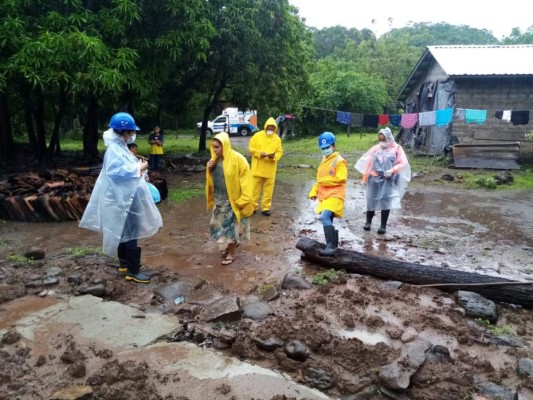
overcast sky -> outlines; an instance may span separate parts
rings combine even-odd
[[[523,32],[533,24],[533,3],[525,0],[506,0],[501,2],[491,2],[476,0],[450,0],[439,2],[416,0],[407,1],[375,0],[366,1],[356,0],[289,0],[289,3],[300,9],[300,16],[306,18],[306,26],[321,28],[339,25],[360,30],[364,28],[371,29],[378,36],[393,28],[401,28],[412,22],[428,22],[433,23],[444,22],[454,25],[467,25],[474,28],[487,29],[498,39],[509,35],[514,27],[520,28]]]

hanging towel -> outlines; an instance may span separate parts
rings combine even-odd
[[[385,126],[389,124],[389,115],[387,114],[380,114],[378,118],[378,125],[385,125]]]
[[[499,111],[496,111],[494,116],[499,119],[501,120],[503,116],[503,111],[501,110],[497,110]]]
[[[377,128],[378,124],[378,115],[371,115],[365,114],[363,118],[363,122],[362,123],[363,127],[372,128]]]
[[[423,112],[419,113],[419,126],[434,126],[436,123],[436,115],[435,111],[430,111],[426,112]]]
[[[361,127],[363,124],[363,119],[364,115],[359,113],[351,113],[351,126],[354,127]]]
[[[515,125],[527,125],[529,122],[529,110],[513,110],[511,114],[511,122]]]
[[[418,120],[418,113],[410,113],[408,114],[402,114],[401,117],[401,126],[404,128],[413,128],[416,124]]]
[[[437,110],[436,113],[436,126],[444,126],[448,125],[452,122],[453,116],[453,108],[448,108],[446,109]]]
[[[398,127],[400,126],[401,122],[401,115],[399,114],[393,114],[389,116],[390,121],[391,125]]]
[[[487,115],[487,110],[466,109],[465,116],[465,122],[468,123],[475,123],[481,125],[485,123]]]
[[[455,118],[459,120],[465,120],[466,109],[462,108],[456,108],[454,114]]]
[[[342,124],[350,125],[351,123],[351,113],[347,112],[338,111],[337,114],[337,122],[341,123]]]
[[[511,110],[504,110],[502,114],[502,120],[506,122],[510,122],[511,120]]]

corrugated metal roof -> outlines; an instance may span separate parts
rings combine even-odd
[[[460,45],[456,46],[428,46],[428,50],[443,69],[448,76],[463,76],[472,75],[476,76],[499,75],[533,75],[533,45]]]

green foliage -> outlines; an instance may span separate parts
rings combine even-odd
[[[77,257],[82,257],[88,255],[99,255],[103,254],[101,248],[89,247],[75,247],[73,248],[69,248],[65,249],[66,253]]]
[[[315,284],[324,286],[329,284],[332,281],[338,278],[342,273],[333,269],[330,269],[322,273],[319,273],[313,276],[312,282]]]
[[[511,326],[507,325],[492,325],[488,320],[480,318],[476,318],[475,321],[480,325],[484,327],[490,334],[494,336],[505,335],[514,333],[514,332]]]
[[[497,186],[495,179],[492,177],[483,177],[476,179],[476,181],[475,181],[478,186],[489,189],[495,189]]]
[[[205,190],[200,188],[170,188],[168,195],[168,201],[175,203],[181,203],[197,197],[205,196]]]
[[[13,254],[9,254],[8,256],[7,254],[6,260],[12,262],[28,264],[32,264],[34,263],[34,259],[26,257],[22,255]]]

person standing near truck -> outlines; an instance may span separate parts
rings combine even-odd
[[[153,132],[149,135],[148,142],[150,145],[150,169],[153,171],[161,171],[161,159],[164,152],[163,150],[164,136],[159,126],[155,126]]]
[[[262,214],[266,216],[271,216],[271,207],[277,169],[277,164],[283,154],[282,146],[280,137],[277,135],[278,127],[274,118],[270,117],[265,123],[264,130],[258,132],[251,137],[249,144],[249,151],[252,157],[252,164],[251,168],[253,184],[253,201],[254,213],[259,205],[259,198],[262,190],[261,208]]]

